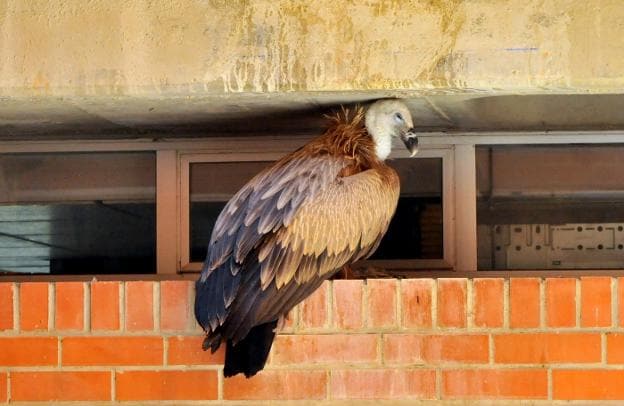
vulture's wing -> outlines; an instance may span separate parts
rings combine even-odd
[[[304,200],[313,198],[321,190],[332,182],[346,163],[344,159],[327,156],[306,157],[296,153],[292,158],[283,160],[261,172],[250,181],[227,203],[215,224],[208,248],[208,256],[204,266],[204,273],[208,274],[223,265],[233,254],[236,264],[242,264],[249,253],[265,236],[291,223],[295,214]]]
[[[392,184],[377,170],[372,169],[351,176],[337,179],[314,197],[304,202],[289,226],[279,229],[275,236],[265,242],[260,249],[258,256],[261,266],[261,284],[264,289],[273,281],[279,289],[294,279],[299,285],[304,285],[317,275],[321,276],[342,266],[346,263],[355,261],[363,257],[385,232],[396,207],[399,192],[398,178],[391,176]],[[278,264],[273,258],[283,258]],[[395,174],[390,169],[388,173]]]
[[[226,205],[216,221],[208,247],[208,254],[200,277],[196,284],[196,292],[198,296],[195,312],[198,320],[205,330],[214,332],[225,320],[226,314],[239,290],[242,280],[247,281],[258,267],[257,256],[250,255],[251,251],[260,246],[261,242],[292,222],[295,214],[305,200],[314,198],[319,192],[336,179],[339,172],[346,164],[345,160],[327,155],[319,156],[309,156],[301,150],[286,157],[258,174],[237,192]]]
[[[345,163],[337,157],[323,156],[294,159],[260,174],[236,195],[224,210],[227,222],[218,221],[211,241],[209,257],[200,281],[210,278],[209,289],[220,301],[216,308],[202,310],[210,312],[207,320],[213,332],[222,325],[220,334],[236,342],[243,338],[253,326],[275,320],[311,293],[337,269],[369,254],[386,230],[396,207],[399,190],[398,176],[388,167],[368,170],[348,177],[337,177]]]

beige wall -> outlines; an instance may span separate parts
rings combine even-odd
[[[624,88],[624,5],[621,0],[510,0],[348,1],[324,0],[313,1],[139,0],[5,0],[0,3],[0,96],[165,96],[169,94],[212,95],[247,92],[382,90],[404,90],[411,94],[435,92],[485,90],[491,93],[520,92],[524,93],[621,92]]]

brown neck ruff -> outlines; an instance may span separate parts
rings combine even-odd
[[[310,153],[324,154],[328,154],[345,158],[350,162],[341,172],[340,176],[349,176],[368,169],[386,167],[385,163],[377,158],[375,151],[375,145],[373,139],[367,131],[364,122],[364,108],[358,107],[354,110],[344,109],[339,113],[332,117],[328,117],[330,121],[330,125],[324,134],[308,145]]]

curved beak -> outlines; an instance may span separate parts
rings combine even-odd
[[[401,135],[401,139],[410,153],[410,156],[413,157],[418,151],[418,139],[415,133],[413,128],[411,128]]]

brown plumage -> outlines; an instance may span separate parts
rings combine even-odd
[[[201,277],[196,284],[195,314],[207,334],[203,347],[215,351],[224,340],[227,344],[224,374],[228,376],[241,372],[250,377],[263,367],[271,345],[278,320],[342,267],[372,254],[386,231],[397,204],[399,193],[399,180],[396,172],[383,162],[393,136],[400,136],[411,150],[415,146],[410,113],[400,101],[386,100],[372,105],[365,116],[363,108],[351,113],[345,110],[333,118],[326,132],[300,149],[286,156],[254,177],[225,206],[214,227]]]

